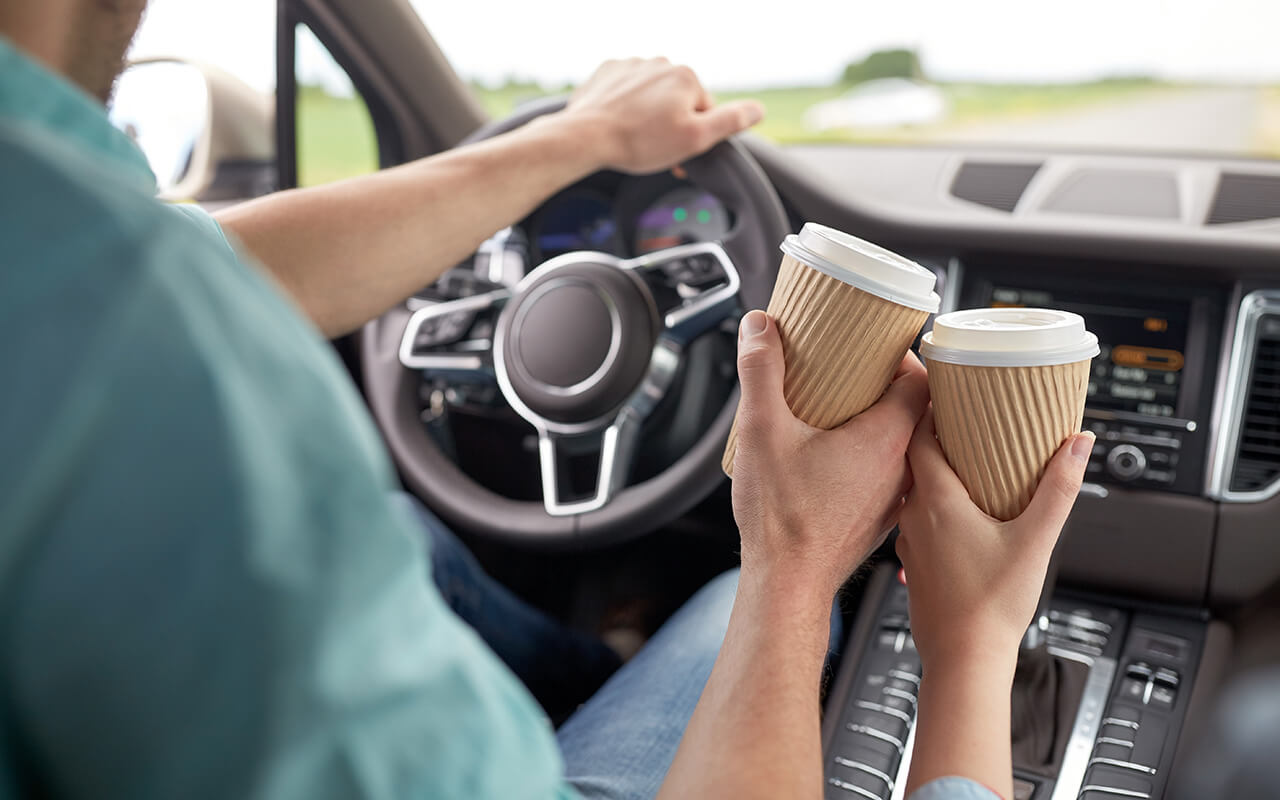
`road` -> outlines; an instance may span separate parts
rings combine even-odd
[[[1251,88],[1205,88],[1201,89],[1162,89],[1075,109],[1059,111],[1017,120],[983,122],[940,129],[928,138],[951,142],[977,142],[1019,145],[1062,146],[1111,149],[1205,151],[1221,153],[1245,153],[1254,146],[1262,100],[1262,91]]]

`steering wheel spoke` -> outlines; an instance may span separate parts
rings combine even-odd
[[[624,262],[623,267],[637,272],[650,287],[659,306],[659,311],[666,336],[686,345],[695,338],[733,315],[739,306],[738,295],[741,283],[739,273],[728,254],[717,242],[704,242],[663,249]]]
[[[511,289],[501,289],[455,300],[427,304],[420,307],[410,316],[400,342],[399,359],[404,368],[420,370],[428,375],[466,383],[494,383],[493,353],[493,334],[498,313],[512,295]]]
[[[621,416],[618,420],[603,430],[581,435],[569,435],[541,432],[539,438],[539,453],[544,505],[547,513],[553,516],[570,516],[596,510],[605,506],[613,494],[625,485],[627,475],[638,437],[639,422],[629,417]],[[579,490],[577,498],[566,498],[564,488],[572,482],[573,459],[589,460],[592,455],[598,456],[598,464],[594,477],[594,485],[584,493]]]
[[[655,345],[645,377],[614,418],[604,426],[573,426],[542,422],[538,426],[540,468],[545,511],[552,516],[571,516],[597,510],[605,506],[616,492],[626,485],[643,422],[658,405],[673,381],[679,366],[682,346],[672,339],[661,337]],[[573,472],[573,459],[591,460],[594,455],[598,461],[594,474],[594,483],[587,487],[578,486],[574,496],[566,499],[566,476],[580,476],[582,471]]]

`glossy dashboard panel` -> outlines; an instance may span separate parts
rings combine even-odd
[[[625,259],[680,245],[724,240],[732,234],[737,218],[715,195],[670,172],[639,176],[602,171],[557,193],[526,218],[496,234],[481,244],[475,253],[409,300],[411,310],[426,302],[446,301],[511,286],[543,262],[571,251],[594,251]]]
[[[730,232],[733,222],[731,213],[715,195],[669,173],[635,177],[603,173],[562,191],[552,198],[520,225],[529,241],[532,262],[536,264],[566,252],[581,250],[599,251],[626,258],[684,244],[721,240]]]
[[[1086,479],[1106,486],[1125,486],[1197,496],[1205,495],[1207,460],[1214,416],[1214,378],[1218,372],[1230,285],[1208,281],[1169,282],[1139,277],[1129,265],[1114,262],[974,255],[957,262],[962,265],[957,305],[963,308],[993,305],[1047,306],[1080,313],[1089,329],[1098,335],[1101,351],[1092,365],[1084,423],[1098,438]]]

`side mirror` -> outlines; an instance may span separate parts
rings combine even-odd
[[[272,99],[221,70],[174,59],[150,59],[132,63],[118,80],[109,113],[112,123],[134,139],[146,156],[157,179],[158,195],[163,200],[235,200],[258,196],[275,190],[276,178]]]
[[[196,149],[207,151],[210,115],[208,86],[201,72],[194,66],[174,61],[154,61],[136,64],[128,68],[118,80],[109,114],[113,124],[131,137],[145,154],[156,177],[160,195],[168,195],[183,183],[184,178],[195,177],[197,161],[203,161]]]

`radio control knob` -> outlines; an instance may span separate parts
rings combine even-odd
[[[1140,477],[1145,471],[1147,464],[1147,460],[1143,451],[1137,447],[1127,444],[1123,444],[1115,447],[1108,453],[1107,460],[1108,469],[1112,476],[1120,480],[1128,481]]]

